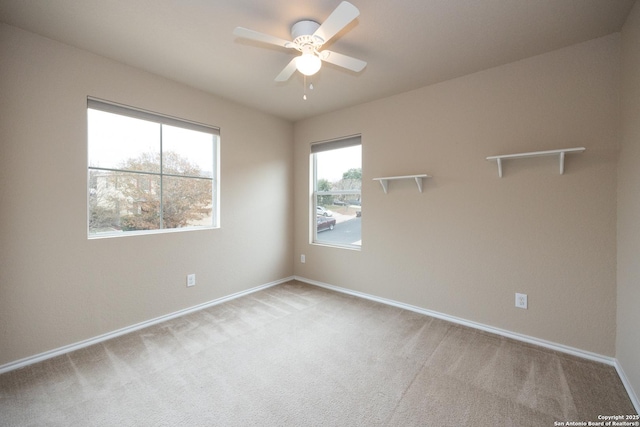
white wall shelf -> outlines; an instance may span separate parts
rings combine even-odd
[[[426,174],[417,174],[419,175],[396,176],[388,177],[372,178],[376,181],[379,181],[382,187],[385,194],[388,192],[388,182],[392,180],[407,179],[414,179],[417,185],[419,192],[422,192],[423,186],[423,178],[430,178],[430,176]]]
[[[509,159],[515,159],[532,157],[547,156],[559,155],[559,169],[561,176],[564,172],[564,162],[566,153],[573,153],[586,151],[584,147],[573,148],[552,150],[532,152],[487,157],[486,160],[496,160],[498,167],[498,174],[500,178],[503,176],[502,167],[502,160]]]

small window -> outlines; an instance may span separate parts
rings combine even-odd
[[[312,243],[351,248],[361,248],[362,242],[361,229],[362,199],[361,195],[362,173],[361,136],[356,136],[337,140],[314,144],[311,147],[313,171],[313,199],[311,229]]]
[[[88,98],[88,237],[113,236],[177,230],[214,228],[219,226],[219,176],[218,172],[219,152],[219,129],[191,122],[95,99]]]

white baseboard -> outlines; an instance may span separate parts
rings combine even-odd
[[[556,343],[533,337],[494,327],[461,318],[404,303],[332,285],[298,276],[293,276],[296,280],[313,285],[392,306],[408,310],[476,329],[506,337],[547,348],[553,350],[613,366],[616,364],[614,358]]]
[[[614,365],[619,376],[623,384],[636,411],[636,413],[640,414],[640,401],[627,376],[622,367],[616,358]]]
[[[616,358],[606,356],[541,339],[490,326],[411,305],[396,301],[332,285],[298,276],[293,279],[309,284],[339,292],[408,310],[454,323],[524,342],[582,358],[606,364],[615,368],[622,382],[637,413],[640,413],[640,403],[636,394],[622,367]]]
[[[623,369],[617,359],[552,342],[497,328],[396,301],[332,285],[298,276],[292,276],[261,285],[204,303],[117,330],[92,338],[12,362],[0,366],[0,374],[14,370],[83,348],[163,322],[238,298],[265,289],[293,280],[297,280],[305,283],[400,308],[448,321],[465,326],[547,348],[553,350],[602,363],[614,366],[637,412],[640,413],[640,402]]]
[[[163,322],[241,297],[258,291],[284,283],[294,279],[294,276],[286,278],[258,286],[204,303],[136,324],[95,337],[25,358],[6,364],[0,366],[0,374],[21,368],[36,363],[64,354],[96,344],[123,335]]]

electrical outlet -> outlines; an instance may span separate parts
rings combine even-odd
[[[188,274],[187,277],[187,287],[195,286],[196,282],[196,275],[194,274]]]
[[[304,264],[306,262],[306,258],[304,254],[301,254],[300,258],[300,262]]]
[[[528,307],[527,296],[526,294],[516,293],[515,296],[515,306],[519,308],[527,309]]]

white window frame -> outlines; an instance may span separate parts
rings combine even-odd
[[[216,127],[120,104],[93,97],[87,97],[87,114],[90,109],[116,114],[122,116],[139,119],[152,122],[210,134],[214,136],[213,142],[212,177],[178,175],[162,172],[147,172],[131,171],[115,168],[104,168],[91,166],[87,156],[87,234],[89,239],[109,237],[119,237],[136,235],[155,234],[199,230],[204,230],[220,228],[220,129]],[[91,188],[90,175],[92,170],[102,170],[106,172],[119,172],[140,174],[142,176],[175,177],[186,179],[202,179],[211,181],[212,193],[212,208],[211,212],[212,220],[212,225],[182,227],[178,228],[163,228],[163,205],[162,196],[160,196],[160,228],[152,230],[137,230],[110,232],[91,233],[90,226],[90,206]],[[160,139],[160,154],[162,158],[162,143]],[[87,137],[87,148],[89,142]],[[159,192],[162,194],[162,187]]]
[[[322,191],[318,191],[317,162],[316,153],[355,146],[362,146],[361,135],[357,134],[338,139],[313,143],[311,144],[310,161],[312,186],[312,190],[310,212],[310,244],[356,250],[361,250],[362,245],[345,244],[331,243],[323,241],[318,241],[317,222],[317,201],[319,196],[337,196],[358,194],[361,198],[361,190],[344,190]]]

